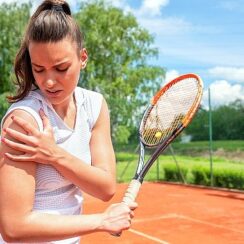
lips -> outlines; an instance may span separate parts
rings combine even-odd
[[[56,96],[61,95],[59,94],[63,91],[61,90],[46,90],[46,93],[50,96]]]
[[[49,93],[56,93],[60,91],[62,90],[51,91],[53,90],[45,90]]]

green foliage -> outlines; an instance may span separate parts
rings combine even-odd
[[[30,4],[17,4],[17,0],[16,3],[12,3],[8,4],[4,3],[0,4],[0,24],[1,28],[0,35],[0,75],[0,94],[4,92],[9,91],[13,89],[13,85],[11,80],[12,78],[12,74],[14,58],[17,50],[20,44],[23,31],[29,17]]]
[[[133,153],[129,153],[119,152],[121,153],[116,153],[116,158],[118,162],[126,162],[130,161],[134,160],[133,161],[138,159],[138,155]]]
[[[6,112],[9,106],[9,104],[6,99],[6,96],[9,94],[7,93],[2,93],[4,94],[0,94],[0,120],[1,122],[2,118]]]
[[[244,188],[244,172],[239,170],[233,169],[227,168],[229,169],[218,169],[215,171],[214,172],[214,185],[218,187],[232,188],[241,189],[243,190]]]
[[[209,117],[208,111],[202,108],[200,108],[197,113],[190,125],[186,128],[184,132],[187,134],[191,135],[193,141],[208,140],[209,136],[208,121],[208,115]]]
[[[210,170],[209,159],[204,157],[184,156],[176,156],[177,161],[181,172],[179,170],[172,156],[161,156],[158,162],[154,163],[146,176],[145,181],[158,181],[183,182],[181,175],[182,174],[187,184],[191,184],[209,186],[211,185],[210,178]],[[220,158],[213,156],[213,186],[218,187],[237,189],[244,190],[244,161],[237,163],[235,161],[224,158]],[[137,160],[138,155],[134,153],[125,153],[116,153],[118,163],[117,166],[117,173],[119,182],[125,181],[129,181],[134,175],[137,165]]]
[[[167,167],[164,167],[164,175],[163,179],[167,181],[178,182],[182,180],[181,177],[181,173],[185,179],[186,178],[187,172],[187,168],[183,167],[180,168],[180,172],[178,169],[175,164],[168,164]]]
[[[173,143],[173,147],[177,153],[177,154],[192,155],[196,155],[200,153],[208,153],[209,147],[209,141],[193,141],[195,142],[181,143],[179,142]],[[244,150],[244,140],[221,140],[217,141],[214,141],[212,147],[213,145],[213,151],[222,150],[226,152],[232,152],[236,151],[243,152]]]
[[[115,132],[115,137],[117,140],[116,142],[119,144],[126,144],[128,143],[128,139],[130,135],[130,130],[129,132],[128,127],[120,125],[118,125]]]
[[[194,156],[206,154],[207,156],[209,153],[209,141],[194,141],[192,142],[183,143],[181,142],[176,142],[172,143],[172,146],[177,155],[190,155]],[[221,140],[219,141],[214,141],[212,146],[213,148],[213,152],[219,151],[222,150],[226,153],[240,152],[244,152],[244,140]],[[116,152],[120,155],[122,151],[126,154],[136,152],[138,151],[138,140],[137,142],[128,144],[118,145],[116,144],[115,148]],[[170,150],[166,149],[167,150],[163,152],[163,155],[166,155],[171,154]]]
[[[244,139],[244,101],[240,100],[236,100],[235,102],[228,105],[223,105],[214,110],[213,117],[213,139],[217,140],[230,139],[230,140],[235,139]]]
[[[243,170],[237,169],[229,166],[223,167],[225,168],[216,166],[213,171],[214,179],[214,187],[218,187],[244,190],[244,175]],[[196,164],[191,168],[185,166],[181,166],[181,170],[186,179],[187,183],[198,185],[202,185],[209,186],[211,185],[210,178],[210,168],[205,165],[200,165]],[[175,165],[171,164],[167,164],[164,168],[164,180],[168,181],[179,182],[181,181],[179,174]]]
[[[244,100],[236,100],[236,101],[227,105],[223,105],[213,108],[212,113],[212,122],[213,140],[244,140]],[[198,112],[196,116],[193,120],[189,127],[185,130],[186,134],[192,135],[194,141],[199,140],[208,140],[209,136],[209,111],[202,108]]]
[[[79,84],[83,87],[101,92],[109,103],[113,138],[116,138],[116,142],[127,142],[130,135],[133,131],[134,125],[138,119],[138,115],[141,116],[141,108],[145,103],[146,99],[151,96],[159,86],[161,82],[161,78],[164,73],[163,69],[148,64],[147,61],[152,58],[157,56],[158,50],[152,47],[154,39],[146,30],[139,26],[135,17],[131,14],[125,14],[122,10],[109,5],[103,1],[91,1],[88,3],[83,3],[80,10],[75,16],[85,35],[85,46],[88,51],[89,57],[89,61],[86,69],[82,72]],[[127,127],[126,132],[121,139],[122,131],[125,131],[125,127]]]
[[[211,184],[210,181],[210,169],[205,166],[198,166],[196,165],[191,169],[192,179],[191,179],[193,184],[201,185],[205,185],[209,186]]]

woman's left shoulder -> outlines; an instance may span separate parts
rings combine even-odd
[[[76,93],[76,99],[78,99],[78,101],[77,101],[85,110],[88,116],[89,123],[90,125],[90,129],[92,129],[96,123],[101,111],[103,106],[102,106],[105,100],[104,101],[103,96],[101,93],[94,91],[86,89],[79,87],[77,87],[75,91]]]
[[[90,100],[97,99],[102,99],[103,97],[104,96],[100,93],[96,91],[85,89],[86,88],[77,87],[75,91],[78,95],[79,93],[79,97],[85,99],[92,99]]]

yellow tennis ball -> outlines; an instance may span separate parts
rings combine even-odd
[[[156,132],[155,136],[156,138],[160,138],[162,136],[162,132],[158,131],[159,132]]]

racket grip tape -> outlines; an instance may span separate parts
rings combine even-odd
[[[137,180],[133,179],[130,183],[124,196],[122,202],[126,203],[128,205],[132,202],[134,202],[139,192],[141,186],[141,182],[140,182]]]
[[[139,190],[141,186],[141,182],[140,182],[137,180],[133,179],[130,183],[124,195],[122,202],[123,202],[128,205],[132,202],[134,202],[139,192]],[[116,237],[120,237],[122,233],[122,232],[118,233],[112,233],[110,234]]]

